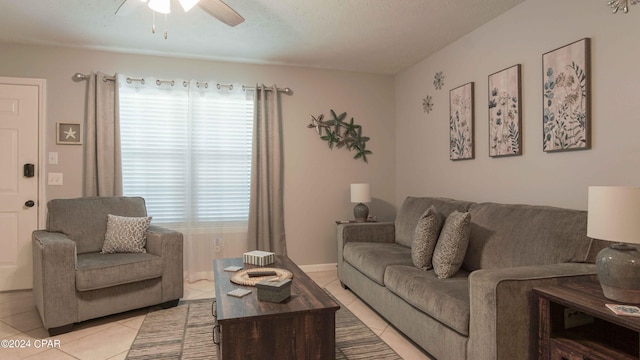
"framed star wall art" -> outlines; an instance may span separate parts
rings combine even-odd
[[[56,123],[56,144],[65,145],[82,145],[82,131],[80,123]]]

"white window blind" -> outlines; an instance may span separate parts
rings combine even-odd
[[[175,81],[174,86],[162,83],[158,87],[154,80],[146,79],[145,85],[137,83],[129,84],[123,83],[119,88],[123,185],[124,195],[145,197],[149,214],[154,217],[154,222],[194,228],[213,226],[236,226],[247,222],[249,203],[253,122],[253,97],[236,90],[197,87],[193,81],[186,87],[182,86],[182,81]]]

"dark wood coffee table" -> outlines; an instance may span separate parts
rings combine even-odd
[[[214,328],[214,340],[218,345],[218,359],[224,360],[231,359],[335,359],[335,313],[341,306],[334,300],[287,257],[277,255],[275,263],[267,266],[286,269],[292,272],[291,298],[282,303],[274,303],[257,300],[257,288],[237,285],[229,281],[233,272],[225,272],[224,268],[232,265],[242,266],[246,269],[259,267],[243,263],[242,258],[224,259],[213,260],[215,279],[217,325]],[[242,298],[238,298],[227,295],[228,292],[239,287],[250,289],[252,293]]]

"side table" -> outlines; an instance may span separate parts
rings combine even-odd
[[[538,297],[539,329],[539,344],[538,349],[539,359],[561,360],[588,359],[592,360],[601,359],[613,360],[632,359],[639,359],[640,353],[640,318],[635,317],[616,315],[604,305],[615,302],[604,297],[600,284],[596,281],[591,280],[567,284],[563,286],[553,286],[534,288],[534,292]]]

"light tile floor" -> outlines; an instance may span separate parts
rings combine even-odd
[[[83,322],[74,327],[74,331],[50,338],[43,327],[34,304],[31,291],[0,292],[0,338],[2,342],[0,349],[0,359],[93,360],[125,360],[128,351],[144,319],[147,310],[143,309]],[[351,292],[341,287],[335,271],[311,272],[307,274],[320,286],[327,289],[343,304],[359,318],[375,333],[401,356],[405,359],[417,360],[430,358],[399,333]],[[214,284],[207,280],[184,284],[184,299],[194,299],[211,298],[215,297]],[[23,348],[8,348],[5,340],[14,345]]]

